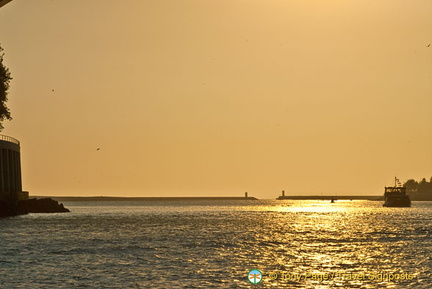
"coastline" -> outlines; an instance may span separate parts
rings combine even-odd
[[[74,197],[66,196],[62,197],[50,196],[33,196],[39,198],[50,198],[59,202],[69,202],[92,201],[197,201],[210,200],[214,201],[223,200],[245,200],[254,201],[259,199],[252,197],[108,197],[102,196],[80,197]]]
[[[348,195],[334,196],[320,196],[312,195],[310,196],[280,196],[276,199],[279,200],[362,200],[379,201],[383,201],[385,197],[377,195],[361,196]]]
[[[255,197],[125,197],[103,196],[35,196],[31,196],[31,198],[50,198],[59,202],[78,202],[91,201],[95,202],[114,201],[150,202],[159,201],[210,201],[233,200],[237,200],[242,201],[246,200],[253,201],[262,200]],[[278,200],[332,200],[330,199],[339,200],[360,200],[383,201],[383,196],[377,195],[366,195],[356,196],[352,195],[330,196],[306,195],[299,195],[295,196],[280,196],[275,199]]]

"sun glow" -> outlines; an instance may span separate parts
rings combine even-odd
[[[353,210],[353,206],[358,202],[354,201],[348,201],[344,200],[338,201],[337,200],[333,203],[329,200],[306,200],[301,202],[297,202],[285,207],[280,211],[293,212],[318,213],[344,212],[346,212]]]

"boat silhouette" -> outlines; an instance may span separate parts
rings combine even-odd
[[[402,186],[402,185],[399,180],[395,177],[395,185],[392,187],[385,187],[385,191],[384,196],[385,202],[382,206],[389,207],[410,207],[411,205],[411,201],[409,197],[406,193],[406,187]]]

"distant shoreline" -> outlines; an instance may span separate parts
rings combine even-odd
[[[82,196],[78,197],[66,196],[30,196],[30,198],[51,198],[57,201],[66,202],[71,201],[75,202],[86,201],[131,201],[137,201],[135,202],[146,201],[209,201],[232,200],[251,200],[249,201],[259,200],[258,198],[252,197],[120,197],[98,196],[88,196],[90,197]],[[330,199],[339,200],[361,200],[382,201],[384,196],[376,196],[378,195],[370,196],[313,196],[315,195],[307,196],[279,196],[276,200],[332,200]]]
[[[40,196],[31,196],[31,198],[51,198],[55,200],[64,202],[71,201],[77,202],[82,201],[191,201],[216,200],[214,201],[221,200],[259,200],[254,197],[106,197],[102,196],[82,197],[70,197]]]
[[[361,196],[352,196],[354,195],[348,196],[343,195],[339,196],[317,196],[311,195],[313,196],[280,196],[276,199],[279,200],[332,200],[330,199],[339,200],[364,200],[379,201],[383,201],[384,197],[379,195]]]
[[[79,196],[75,197],[71,196],[30,196],[30,198],[50,198],[59,202],[78,202],[91,201],[95,202],[112,201],[146,202],[167,201],[215,201],[230,200],[246,201],[268,200],[266,199],[259,199],[255,197],[121,197],[99,196]],[[276,198],[272,198],[269,200],[336,200],[359,200],[380,201],[384,201],[384,197],[379,195],[348,195],[332,196],[310,195],[297,195],[293,196],[279,196]],[[420,198],[412,198],[411,201],[432,201],[432,199]]]

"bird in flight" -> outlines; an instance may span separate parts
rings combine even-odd
[[[99,148],[95,149],[98,151],[101,149]]]
[[[430,47],[431,44],[428,44],[427,47]]]

